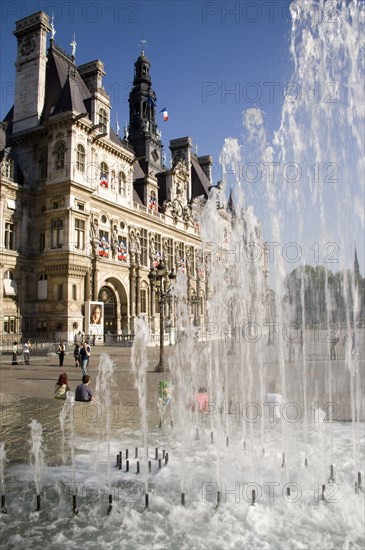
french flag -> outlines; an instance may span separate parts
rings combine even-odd
[[[168,115],[168,111],[167,111],[166,107],[164,108],[159,112],[163,113],[163,117],[164,121],[167,121],[169,117]]]

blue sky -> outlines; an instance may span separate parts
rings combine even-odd
[[[160,108],[168,107],[169,119],[165,124],[160,117],[160,126],[165,147],[172,138],[190,135],[198,147],[198,155],[211,153],[217,163],[225,136],[241,133],[241,112],[247,107],[258,106],[265,112],[269,126],[274,127],[278,124],[282,96],[281,91],[287,82],[290,69],[288,54],[288,38],[291,26],[287,19],[289,2],[260,2],[139,1],[122,2],[66,1],[22,1],[2,2],[1,46],[6,55],[2,60],[2,78],[1,113],[2,119],[12,104],[11,92],[15,74],[16,40],[12,34],[16,20],[42,8],[49,14],[54,13],[57,44],[69,52],[73,31],[77,40],[76,62],[80,64],[98,58],[104,62],[106,74],[104,85],[111,98],[114,116],[117,110],[120,123],[128,118],[128,95],[133,75],[133,65],[140,52],[139,44],[142,37],[147,41],[146,53],[152,65],[151,73]],[[274,96],[270,98],[270,82],[276,82]]]
[[[214,162],[215,182],[221,177],[218,161],[225,138],[234,137],[243,143],[242,111],[256,106],[262,111],[267,139],[270,143],[274,132],[279,127],[284,94],[290,81],[293,67],[289,50],[291,25],[290,2],[280,0],[214,1],[152,1],[104,2],[72,0],[57,1],[3,1],[1,5],[1,45],[2,55],[1,118],[5,116],[13,102],[12,91],[14,86],[16,47],[16,40],[12,33],[16,20],[42,9],[50,15],[54,12],[57,44],[70,53],[70,42],[75,31],[77,41],[76,62],[82,64],[98,58],[103,61],[107,75],[104,80],[104,86],[112,101],[112,123],[114,127],[117,112],[121,128],[128,117],[128,96],[133,76],[133,65],[139,54],[142,36],[147,42],[145,52],[151,63],[151,76],[157,99],[158,112],[166,106],[170,119],[164,123],[161,113],[158,120],[167,157],[169,140],[188,135],[198,147],[198,155],[212,154]],[[266,222],[259,186],[249,192],[247,184],[247,201],[252,201],[259,216],[264,219],[264,238],[270,239],[269,228]],[[361,270],[363,272],[364,252],[363,237],[356,226],[356,238]],[[317,225],[310,223],[314,232],[307,244],[307,249],[319,238],[315,233]],[[293,218],[283,232],[289,240]],[[288,268],[297,267],[291,263]]]

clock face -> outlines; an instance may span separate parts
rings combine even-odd
[[[20,46],[20,51],[21,55],[25,56],[30,54],[31,53],[35,50],[35,36],[33,35],[26,35],[22,40]]]

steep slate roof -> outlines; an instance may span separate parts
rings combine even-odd
[[[191,154],[191,165],[192,171],[191,169],[192,185],[192,196],[195,197],[199,196],[203,194],[207,196],[209,195],[209,188],[211,184],[209,180],[203,170],[199,164],[198,160]]]
[[[46,92],[45,103],[42,115],[42,122],[45,122],[51,115],[72,110],[83,112],[87,112],[85,102],[92,96],[83,80],[79,74],[76,67],[71,59],[55,45],[51,44],[47,56],[48,59],[46,73]]]
[[[87,113],[86,107],[79,93],[78,85],[75,78],[70,71],[67,78],[57,102],[50,116],[58,114],[62,112],[68,112]]]

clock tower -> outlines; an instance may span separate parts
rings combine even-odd
[[[133,85],[129,98],[130,112],[129,135],[129,140],[133,147],[137,157],[141,157],[140,164],[146,176],[150,176],[163,171],[161,134],[158,129],[155,118],[156,112],[156,95],[151,85],[150,68],[150,63],[142,49],[141,54],[136,61]]]
[[[47,14],[43,12],[38,12],[16,22],[16,29],[14,33],[18,40],[18,44],[16,66],[16,77],[13,124],[13,133],[15,133],[34,128],[39,125],[44,104],[45,94],[46,62],[47,62],[46,51],[47,34],[51,29],[49,23],[49,18]]]

